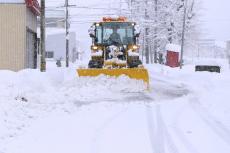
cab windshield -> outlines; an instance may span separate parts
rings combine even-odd
[[[113,22],[111,23],[103,23],[99,26],[96,29],[96,42],[97,44],[110,45],[123,45],[134,44],[134,29],[132,23],[125,23],[117,22]]]

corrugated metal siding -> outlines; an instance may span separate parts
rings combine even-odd
[[[37,25],[37,16],[33,13],[27,7],[26,14],[26,23],[27,27],[26,42],[26,56],[25,67],[28,68],[36,68],[35,63],[36,62],[35,58],[37,54],[36,49],[36,41]]]
[[[10,70],[17,71],[25,68],[25,64],[26,36],[26,8],[25,4],[0,4],[0,69],[8,69]]]
[[[35,43],[36,45],[36,34],[33,32],[29,30],[27,30],[27,36],[26,34],[27,39],[26,37],[27,42],[26,45],[27,43],[26,48],[26,62],[25,60],[26,64],[25,62],[26,65],[24,65],[28,68],[36,68],[35,64],[36,65],[35,61],[36,63],[36,56],[37,58],[36,54],[37,56],[36,48]]]
[[[29,9],[27,7],[26,12],[27,16],[26,14],[27,28],[28,28],[32,31],[36,33],[37,29],[37,16],[33,13],[29,10],[31,9]]]

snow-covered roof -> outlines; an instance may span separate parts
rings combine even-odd
[[[196,59],[194,62],[195,65],[201,65],[216,66],[221,66],[224,65],[220,62],[223,62],[217,59],[205,58],[199,58],[201,59]]]
[[[167,52],[168,51],[181,52],[181,46],[180,45],[172,44],[167,44],[165,48]]]
[[[25,0],[0,0],[0,3],[25,3]]]

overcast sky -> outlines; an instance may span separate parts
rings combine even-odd
[[[200,18],[201,20],[202,25],[202,29],[201,33],[203,33],[203,36],[207,38],[215,39],[219,41],[223,41],[230,40],[230,0],[196,0],[198,1],[202,1],[202,6],[200,6],[202,9]],[[120,1],[116,0],[118,1],[112,0],[91,0],[87,1],[81,0],[70,0],[70,3],[75,4],[79,6],[103,7],[100,5],[108,5],[109,1],[118,2]],[[60,3],[64,3],[64,0],[60,0],[59,4],[57,2],[57,0],[49,0],[48,2],[52,5],[56,5],[60,5]],[[81,11],[77,13],[81,14],[87,14],[91,12],[91,10],[87,10],[83,9],[85,10],[78,10]],[[81,18],[80,15],[78,19]]]
[[[213,38],[217,40],[223,41],[230,40],[230,0],[202,0],[203,2],[203,6],[204,10],[202,12],[203,16],[202,19],[204,20],[203,25],[205,33],[208,35],[207,38]]]

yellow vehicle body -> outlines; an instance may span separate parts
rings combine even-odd
[[[122,75],[125,75],[132,79],[141,80],[147,85],[147,90],[149,87],[149,75],[147,69],[144,68],[139,58],[139,47],[137,39],[140,33],[134,34],[136,29],[135,28],[136,23],[132,22],[128,22],[125,17],[120,17],[116,18],[104,17],[102,22],[94,23],[93,26],[89,31],[90,37],[92,37],[91,56],[91,60],[89,61],[88,68],[81,68],[77,69],[78,77],[95,77],[101,75],[105,75],[113,77],[118,77]],[[123,29],[127,28],[124,33],[121,32],[125,30],[120,30],[120,34],[119,38],[123,33],[123,39],[117,42],[115,38],[110,45],[108,41],[102,42],[103,33],[97,35],[97,27],[99,30],[101,26],[105,26],[104,23],[107,25],[111,24],[111,25],[106,28],[110,28],[110,30],[118,32],[119,24]],[[132,29],[133,35],[127,32],[127,31]],[[100,41],[97,40],[102,40]]]
[[[149,87],[149,77],[147,69],[143,68],[122,68],[120,69],[79,69],[77,70],[78,74],[80,77],[87,76],[93,76],[93,77],[101,75],[105,75],[109,76],[118,77],[122,75],[125,75],[132,79],[141,80],[143,80]]]

